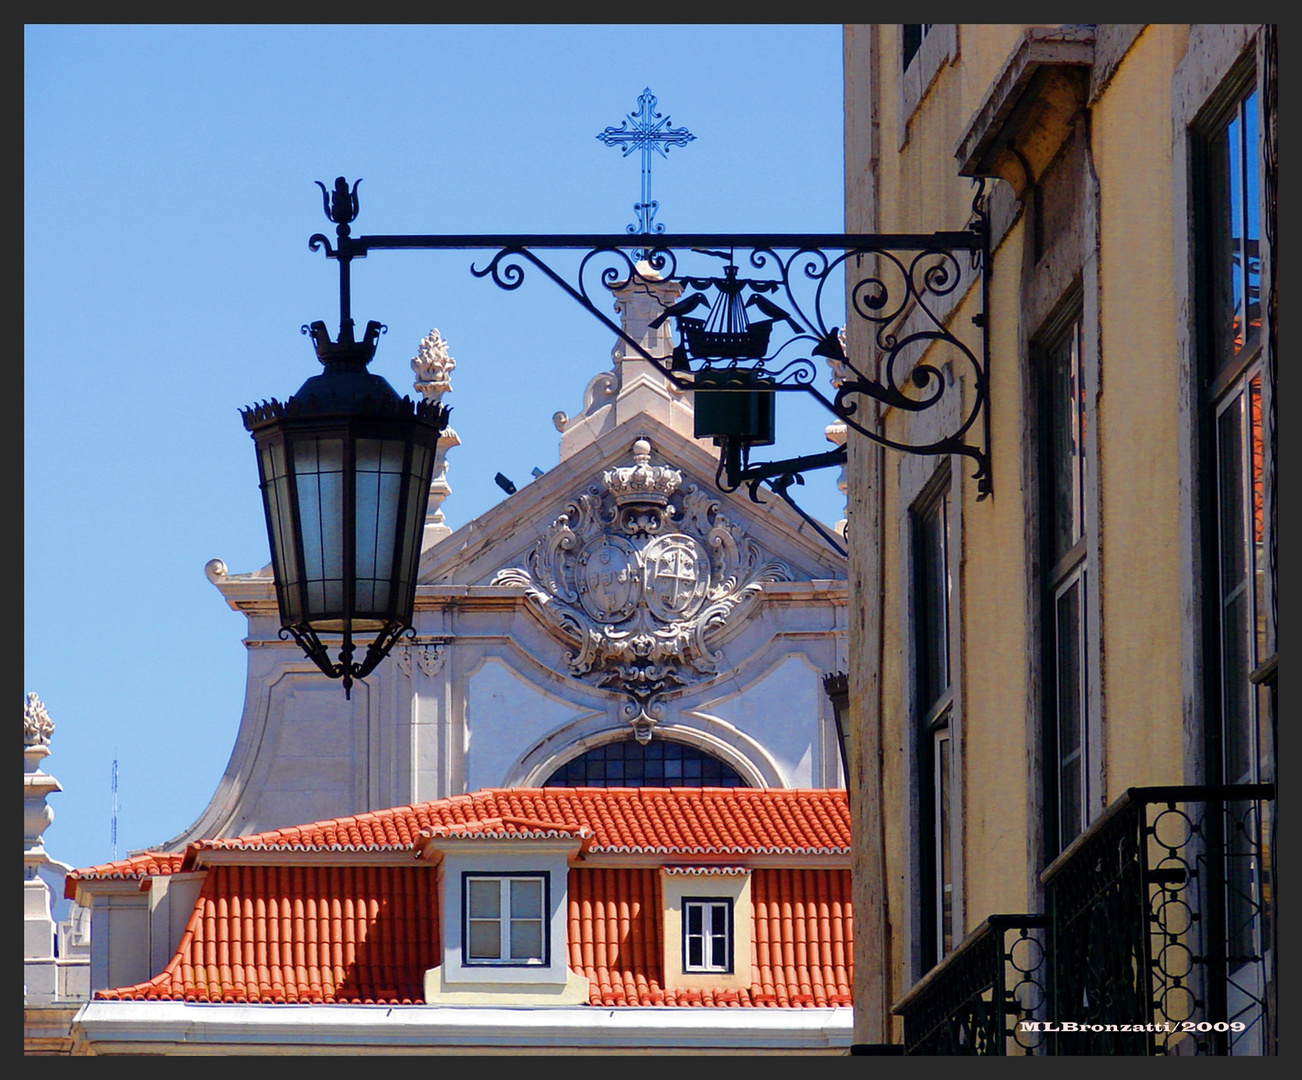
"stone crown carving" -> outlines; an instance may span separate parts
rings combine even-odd
[[[645,703],[654,695],[710,677],[724,660],[712,642],[766,582],[792,580],[792,571],[785,562],[768,557],[742,527],[724,514],[717,496],[690,484],[684,486],[681,472],[666,464],[651,464],[652,445],[642,437],[632,445],[632,464],[604,471],[601,482],[578,495],[550,525],[523,566],[499,571],[492,584],[524,586],[569,650],[566,660],[571,675],[599,686],[628,693]]]
[[[633,444],[634,464],[606,471],[603,475],[603,483],[617,505],[621,507],[632,504],[645,503],[664,507],[682,482],[681,472],[664,465],[654,466],[650,464],[651,445],[646,439],[639,439]]]

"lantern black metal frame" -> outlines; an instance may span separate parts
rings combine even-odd
[[[345,284],[338,340],[332,342],[322,321],[304,327],[324,368],[283,404],[273,399],[241,411],[245,425],[255,441],[283,640],[292,637],[324,674],[341,680],[348,698],[354,681],[371,673],[403,634],[412,635],[416,579],[434,462],[449,411],[446,406],[399,396],[383,378],[366,370],[384,326],[370,321],[361,341],[355,340]],[[340,181],[326,208],[344,238],[357,211],[356,195]],[[354,636],[375,634],[360,662],[354,660]],[[340,635],[338,661],[332,660],[322,635]]]

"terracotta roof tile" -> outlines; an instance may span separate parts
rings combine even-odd
[[[734,989],[691,988],[666,991],[663,985],[663,953],[658,868],[591,867],[570,869],[568,890],[570,967],[586,974],[590,982],[590,1004],[607,1007],[636,1005],[817,1007],[850,1006],[852,999],[852,916],[850,871],[813,868],[752,870],[752,980],[750,988]]]
[[[549,788],[545,789],[485,789],[476,793],[238,837],[204,840],[190,846],[192,851],[321,848],[344,850],[403,850],[419,842],[420,834],[475,833],[534,834],[585,827],[593,836],[592,851],[640,851],[696,853],[826,851],[849,852],[849,814],[843,789],[655,788]],[[181,870],[180,855],[152,854],[73,872],[81,877],[140,876]],[[147,869],[150,859],[158,862],[158,869]]]
[[[163,973],[141,984],[96,993],[103,999],[220,1002],[422,1002],[424,973],[442,961],[435,875],[430,865],[331,865],[270,864],[210,866],[177,952]],[[843,790],[579,789],[494,790],[227,840],[203,841],[189,850],[409,849],[425,834],[554,835],[593,833],[595,851],[681,854],[846,852],[850,824]],[[852,918],[848,869],[752,869],[752,982],[745,990],[664,990],[658,867],[580,866],[568,871],[569,966],[588,975],[593,1005],[767,1006],[786,1007],[849,1005],[852,970]],[[182,854],[149,854],[73,872],[78,878],[138,878],[181,870]]]
[[[96,998],[115,1000],[173,1000],[236,1003],[300,1003],[327,1002],[406,1004],[423,1002],[423,973],[439,963],[439,938],[435,875],[427,866],[214,866],[207,876],[175,956],[164,971],[144,984],[96,992]]]
[[[125,859],[74,870],[65,877],[65,898],[75,898],[76,882],[81,881],[95,880],[134,879],[143,880],[150,877],[178,873],[181,869],[184,853],[145,852]]]

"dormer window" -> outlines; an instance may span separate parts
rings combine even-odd
[[[546,909],[547,876],[543,874],[500,876],[469,872],[463,875],[466,918],[464,924],[465,935],[464,954],[466,964],[524,965],[548,963],[544,916]]]
[[[683,968],[684,972],[728,973],[733,970],[732,942],[733,900],[727,897],[685,897],[682,901],[683,945]]]
[[[663,966],[665,990],[739,990],[751,987],[753,946],[751,930],[754,915],[751,897],[751,871],[745,866],[700,865],[694,866],[667,866],[660,868],[664,951]]]

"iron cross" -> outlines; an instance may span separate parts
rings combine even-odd
[[[667,158],[667,149],[672,146],[684,146],[696,137],[684,127],[670,128],[668,116],[662,117],[655,109],[658,99],[647,87],[638,98],[638,111],[629,114],[619,127],[610,126],[596,136],[606,146],[621,146],[626,157],[635,150],[641,151],[641,201],[634,206],[639,220],[627,226],[627,232],[634,234],[664,233],[664,224],[652,224],[659,203],[651,199],[651,154],[653,149]]]

